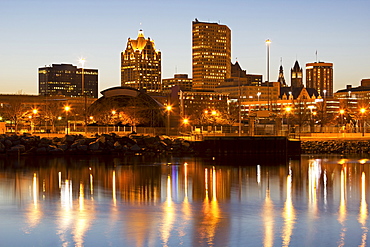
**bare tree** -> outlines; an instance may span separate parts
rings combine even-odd
[[[10,120],[13,125],[14,123],[14,129],[16,133],[18,130],[19,124],[21,119],[26,115],[27,115],[27,110],[20,97],[12,97],[12,99],[2,106],[1,110],[2,114],[6,119]]]

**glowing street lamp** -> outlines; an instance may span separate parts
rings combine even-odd
[[[69,132],[69,126],[68,117],[68,113],[71,109],[71,107],[67,105],[64,107],[64,111],[66,112],[66,132],[67,136]]]
[[[341,118],[341,124],[343,127],[344,121],[344,116],[345,110],[344,109],[340,109],[339,114],[340,112]]]
[[[363,126],[362,127],[362,136],[364,136],[365,130],[365,121],[364,114],[366,113],[366,109],[365,108],[361,108],[360,111],[362,115]]]
[[[166,107],[167,113],[167,131],[166,131],[168,136],[169,136],[170,128],[170,113],[172,109],[172,106],[171,105],[167,105]]]

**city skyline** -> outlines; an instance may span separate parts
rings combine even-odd
[[[305,64],[316,61],[316,50],[318,60],[334,63],[334,91],[345,88],[346,84],[359,85],[361,79],[370,77],[370,62],[368,58],[370,50],[366,40],[370,40],[368,29],[370,18],[366,12],[370,5],[369,1],[352,1],[349,5],[347,1],[315,1],[301,3],[294,1],[286,1],[282,2],[268,1],[257,3],[250,1],[212,1],[177,3],[166,1],[141,1],[139,5],[133,2],[111,1],[66,1],[62,2],[51,1],[46,5],[41,1],[21,1],[0,2],[0,14],[2,37],[0,41],[0,81],[2,85],[1,93],[15,93],[21,91],[26,94],[38,94],[38,68],[48,65],[66,63],[80,67],[78,60],[82,57],[86,58],[85,68],[99,69],[99,91],[120,85],[120,54],[125,48],[128,37],[135,38],[139,29],[143,29],[145,36],[153,39],[162,54],[162,79],[172,78],[175,73],[192,75],[192,63],[191,30],[192,22],[196,17],[201,21],[218,23],[226,25],[232,30],[232,62],[238,61],[243,69],[252,74],[262,74],[266,80],[266,52],[265,39],[271,39],[270,70],[270,81],[277,81],[281,57],[288,85],[291,85],[289,72],[297,59],[304,70],[305,78]]]

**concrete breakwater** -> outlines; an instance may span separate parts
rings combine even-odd
[[[183,154],[192,154],[193,150],[190,142],[182,139],[171,139],[165,136],[157,136],[153,137],[137,135],[119,136],[113,133],[109,134],[96,135],[92,137],[85,137],[81,135],[67,135],[63,137],[53,137],[49,138],[30,135],[31,134],[15,135],[0,135],[0,154],[17,155],[48,155],[77,154],[158,154],[162,153]]]
[[[360,140],[362,141],[354,140],[331,140],[319,141],[301,141],[301,153],[304,154],[351,154],[370,153],[370,141],[366,140]]]

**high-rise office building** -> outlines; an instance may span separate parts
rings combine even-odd
[[[46,66],[38,69],[39,75],[39,95],[52,96],[60,96],[79,97],[84,96],[83,89],[86,97],[98,98],[98,70],[96,69],[76,68],[78,67],[71,64],[53,64],[50,66]],[[82,70],[83,72],[84,78],[82,78]],[[82,80],[84,80],[84,85],[82,84]]]
[[[317,62],[313,62],[315,63],[307,63],[306,66],[306,87],[309,88],[315,88],[321,97],[329,96],[329,97],[333,96],[333,63]]]
[[[121,86],[129,86],[139,90],[143,90],[149,93],[158,93],[162,91],[161,74],[161,51],[156,50],[154,41],[149,38],[145,39],[143,31],[140,29],[137,39],[128,39],[125,51],[121,51]]]
[[[225,79],[231,77],[231,31],[227,26],[216,23],[201,22],[196,19],[192,23],[192,59],[193,63],[192,67],[193,73],[193,89],[208,90],[212,90],[223,83]]]
[[[303,82],[303,73],[302,69],[299,64],[297,60],[296,60],[294,65],[292,69],[291,67],[291,87],[294,88],[300,88],[304,87]]]

